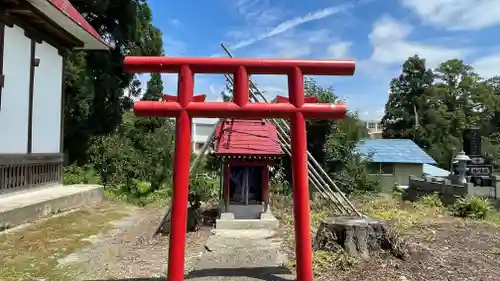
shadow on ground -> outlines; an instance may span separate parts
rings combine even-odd
[[[209,277],[224,277],[228,278],[233,277],[248,277],[253,278],[257,280],[268,281],[288,281],[292,279],[289,279],[277,276],[278,275],[287,275],[292,273],[287,268],[281,267],[257,267],[255,268],[216,268],[210,269],[196,270],[192,272],[185,276],[185,280],[194,279],[203,280],[203,278],[212,279]],[[85,280],[88,281],[165,281],[165,278],[130,278],[128,279],[117,279],[95,280]]]
[[[109,279],[91,280],[84,280],[87,281],[164,281],[167,279],[163,278],[127,278],[123,279]]]
[[[253,268],[217,268],[197,270],[190,272],[185,278],[186,280],[198,278],[200,280],[205,277],[248,277],[253,278],[264,281],[287,281],[291,279],[282,278],[276,275],[286,275],[291,274],[290,270],[286,268],[282,267],[255,267]]]

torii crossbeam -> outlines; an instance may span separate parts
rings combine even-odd
[[[125,71],[133,73],[155,72],[160,73],[178,73],[178,90],[177,101],[158,102],[154,101],[139,101],[135,103],[134,111],[137,116],[160,116],[176,118],[176,127],[173,181],[173,192],[167,281],[182,281],[184,277],[184,262],[186,231],[191,144],[191,121],[193,117],[258,119],[265,118],[285,118],[291,121],[292,173],[292,189],[296,242],[297,280],[306,281],[313,280],[308,176],[306,138],[306,118],[315,119],[342,119],[346,113],[346,106],[342,104],[327,104],[305,103],[304,92],[304,75],[354,75],[355,63],[349,60],[298,60],[264,59],[214,58],[139,57],[126,57],[124,63]],[[252,74],[288,75],[289,102],[273,103],[249,103],[249,77]],[[195,73],[226,74],[233,74],[235,83],[234,88],[234,102],[203,102],[204,99],[193,97]]]

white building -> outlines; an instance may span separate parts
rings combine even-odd
[[[194,118],[192,124],[192,150],[194,153],[198,153],[214,131],[217,119],[209,118]]]
[[[366,128],[371,139],[378,139],[382,138],[383,125],[379,122],[381,121],[366,121],[365,124]]]
[[[0,176],[0,192],[8,190],[42,185],[61,181],[61,173],[63,161],[63,127],[64,83],[63,70],[66,51],[74,49],[87,50],[107,50],[108,46],[102,41],[99,35],[83,18],[68,1],[52,0],[26,0],[22,1],[0,1]]]

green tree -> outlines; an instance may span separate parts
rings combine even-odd
[[[307,142],[309,151],[320,164],[325,164],[325,146],[327,138],[332,132],[332,130],[335,126],[335,121],[329,120],[307,120]],[[339,97],[335,95],[333,89],[321,87],[314,79],[306,78],[304,85],[304,93],[306,97],[316,97],[318,103],[341,103],[342,101]]]
[[[147,84],[147,88],[142,98],[142,100],[151,101],[158,101],[162,99],[163,95],[163,84],[160,73],[152,73],[150,78]]]
[[[390,92],[388,101],[385,108],[385,113],[382,119],[383,128],[383,138],[406,138],[414,140],[418,145],[425,146],[430,145],[425,142],[425,131],[421,130],[422,123],[426,123],[434,117],[433,104],[429,102],[432,96],[433,72],[426,67],[425,59],[415,56],[409,58],[404,62],[401,75],[397,78],[392,79],[390,86]]]
[[[94,136],[112,134],[121,122],[123,112],[131,108],[131,98],[136,92],[126,92],[134,79],[134,74],[125,73],[122,66],[124,55],[161,55],[163,45],[160,31],[152,25],[151,11],[145,0],[121,0],[95,1],[85,0],[83,1],[71,1],[74,6],[84,15],[86,19],[112,47],[108,52],[75,52],[70,55],[65,67],[66,77],[65,106],[65,129],[64,141],[66,152],[70,162],[84,163],[88,160],[87,153],[90,139]]]

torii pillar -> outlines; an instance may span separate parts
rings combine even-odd
[[[304,94],[304,75],[353,75],[355,68],[355,62],[346,60],[299,60],[265,59],[146,57],[125,57],[124,70],[131,73],[179,73],[177,102],[139,101],[135,103],[134,111],[137,116],[176,117],[176,125],[172,208],[167,281],[182,281],[184,277],[184,263],[190,163],[191,149],[191,119],[196,117],[253,119],[270,118],[282,118],[291,120],[292,171],[293,175],[292,190],[296,245],[297,272],[297,281],[313,281],[310,217],[306,137],[306,118],[334,120],[344,118],[347,107],[343,104],[327,104],[305,103]],[[288,75],[289,103],[249,103],[249,77],[252,74]],[[234,74],[234,102],[203,102],[193,96],[194,86],[194,77],[195,73],[226,74]]]

